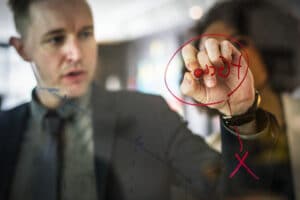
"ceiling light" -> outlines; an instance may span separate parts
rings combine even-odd
[[[192,18],[194,20],[198,20],[202,17],[203,13],[203,9],[199,6],[192,6],[189,10],[189,14],[190,18]]]

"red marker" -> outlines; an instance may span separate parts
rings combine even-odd
[[[203,69],[199,68],[195,69],[193,72],[194,76],[198,79],[200,79],[204,72]]]

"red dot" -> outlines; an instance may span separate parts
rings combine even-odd
[[[202,76],[203,72],[204,71],[200,68],[198,68],[194,70],[194,75],[196,78],[200,78]]]

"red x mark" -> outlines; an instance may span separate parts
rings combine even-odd
[[[236,153],[235,152],[235,157],[236,157],[238,161],[239,159],[239,164],[237,166],[232,172],[229,177],[232,178],[237,172],[242,165],[245,169],[246,169],[249,174],[257,180],[259,180],[259,177],[255,175],[253,171],[251,171],[251,170],[244,162],[248,155],[248,151],[247,151],[242,158],[241,160],[240,156]]]

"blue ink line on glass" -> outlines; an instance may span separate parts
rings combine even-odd
[[[59,89],[55,88],[51,88],[37,87],[37,90],[43,90],[47,91],[52,94],[61,99],[65,105],[70,106],[72,106],[76,108],[77,110],[78,108],[80,112],[85,112],[85,110],[81,108],[73,102],[69,101],[68,102],[68,98],[67,95],[62,95],[64,96],[59,95]]]

